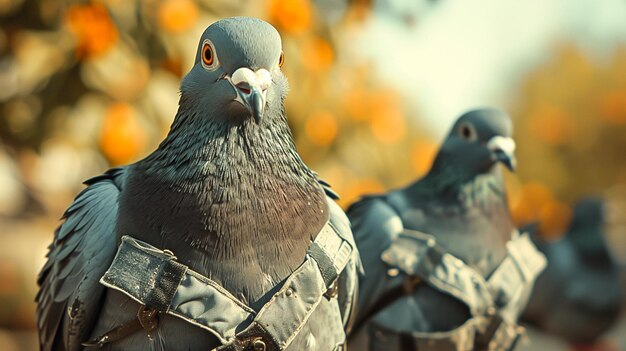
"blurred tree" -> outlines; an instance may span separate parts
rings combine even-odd
[[[521,88],[520,94],[512,109],[513,114],[516,118],[516,137],[519,147],[518,155],[520,167],[518,174],[521,180],[539,182],[551,189],[558,198],[571,202],[585,195],[600,192],[626,180],[626,129],[626,50],[622,49],[616,52],[610,62],[595,62],[586,57],[577,47],[563,44],[557,49],[552,59],[530,74]]]

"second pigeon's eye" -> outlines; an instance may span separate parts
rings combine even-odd
[[[278,66],[281,67],[283,66],[284,62],[284,53],[282,50],[279,58]]]
[[[216,68],[218,62],[213,45],[209,40],[205,40],[202,47],[201,56],[203,66],[207,69],[213,70],[212,69]]]
[[[473,126],[470,124],[465,123],[460,126],[459,131],[460,136],[464,139],[472,141],[477,140],[477,134]]]

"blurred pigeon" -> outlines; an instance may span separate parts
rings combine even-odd
[[[280,69],[283,59],[279,34],[271,25],[254,18],[236,17],[218,21],[207,28],[200,39],[194,66],[182,81],[179,108],[168,136],[152,154],[132,165],[113,169],[86,182],[87,187],[66,211],[39,278],[37,315],[41,350],[77,350],[85,347],[121,350],[327,350],[342,346],[356,288],[357,255],[346,216],[330,198],[335,194],[302,161],[295,148],[282,105],[289,86]]]
[[[538,228],[533,228],[533,240],[541,251],[546,255],[548,262],[547,268],[538,278],[523,319],[545,331],[563,338],[575,344],[589,344],[595,341],[616,322],[621,310],[623,291],[620,285],[619,270],[607,247],[604,236],[605,214],[605,202],[598,198],[588,198],[580,201],[575,205],[572,221],[565,235],[558,241],[547,241],[541,238]]]
[[[377,325],[369,334],[369,349],[376,350],[406,349],[457,349],[473,348],[474,334],[468,323],[481,307],[459,297],[459,293],[441,286],[451,286],[467,295],[475,294],[477,301],[500,293],[497,289],[479,290],[507,255],[507,242],[518,235],[510,218],[502,175],[496,164],[501,163],[511,170],[515,168],[515,143],[511,137],[512,125],[510,118],[504,112],[493,109],[478,109],[466,113],[457,120],[438,153],[428,174],[411,185],[384,195],[365,197],[350,207],[348,213],[364,266],[366,276],[361,280],[356,330],[365,325]],[[519,308],[525,301],[520,296],[503,318],[510,324],[514,324]],[[459,282],[466,281],[477,287],[456,286]],[[542,262],[540,256],[532,269],[540,269]],[[390,264],[389,256],[399,264]],[[517,239],[530,242],[526,236]],[[451,332],[445,335],[428,333]],[[387,335],[386,331],[390,332],[396,336]],[[453,335],[453,329],[460,332]],[[465,346],[456,343],[465,342]]]

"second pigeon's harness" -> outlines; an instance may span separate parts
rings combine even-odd
[[[337,287],[336,281],[351,257],[353,248],[348,240],[341,236],[329,221],[322,229],[308,249],[305,260],[284,282],[282,286],[258,312],[243,303],[216,282],[194,271],[178,261],[172,252],[159,249],[129,236],[124,236],[113,263],[101,279],[103,285],[122,292],[142,305],[136,318],[90,342],[85,346],[102,346],[126,336],[140,329],[144,329],[149,332],[157,328],[157,314],[173,315],[210,332],[223,344],[214,351],[239,351],[244,350],[267,351],[281,351],[287,348],[324,297],[330,299],[336,297]]]
[[[370,336],[373,350],[381,349],[462,351],[471,350],[513,350],[524,330],[516,325],[518,317],[526,303],[536,277],[546,265],[545,257],[537,250],[526,234],[521,235],[516,232],[506,246],[507,254],[495,271],[486,279],[477,271],[449,253],[436,243],[435,237],[421,232],[405,229],[382,254],[381,259],[389,267],[388,274],[391,279],[398,279],[399,294],[391,297],[387,296],[384,306],[389,306],[394,300],[406,294],[411,294],[417,284],[423,282],[440,291],[455,297],[467,305],[472,317],[464,324],[455,329],[445,332],[419,332],[407,333],[394,331],[379,324],[374,319],[370,324]]]

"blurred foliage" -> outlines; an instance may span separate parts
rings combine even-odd
[[[520,167],[517,175],[520,180],[530,181],[515,193],[512,203],[513,215],[519,223],[541,219],[544,234],[551,236],[560,234],[569,221],[570,209],[568,204],[588,194],[603,194],[610,198],[609,192],[618,184],[626,184],[626,92],[626,48],[619,49],[608,62],[601,63],[593,62],[576,47],[569,45],[560,45],[555,51],[553,57],[528,75],[522,85],[516,102],[510,110],[515,119],[516,128],[515,135],[518,146],[517,154]]]
[[[0,0],[0,212],[1,240],[21,249],[0,251],[0,325],[32,327],[34,278],[59,215],[82,186],[80,182],[113,166],[133,162],[152,151],[167,132],[177,109],[179,81],[193,63],[198,38],[207,25],[224,16],[247,15],[267,19],[281,31],[286,60],[283,67],[292,89],[285,104],[297,146],[305,161],[336,189],[344,207],[363,194],[401,186],[427,172],[439,143],[426,133],[415,111],[409,111],[399,95],[371,74],[370,66],[351,50],[353,36],[373,10],[370,1],[288,0],[136,0],[73,1],[69,0]],[[520,223],[541,219],[542,231],[550,236],[559,236],[571,218],[570,202],[584,194],[602,191],[616,184],[626,184],[626,50],[618,51],[609,63],[595,63],[574,47],[564,45],[556,49],[552,58],[528,74],[509,110],[515,118],[520,171],[507,179],[514,218]]]
[[[376,191],[400,179],[405,181],[427,168],[428,153],[433,151],[433,144],[421,140],[413,146],[411,136],[419,135],[417,127],[408,118],[402,102],[391,88],[383,86],[370,74],[366,63],[355,64],[349,52],[338,49],[350,39],[345,35],[368,14],[368,2],[355,1],[331,8],[319,6],[309,0],[227,2],[179,0],[153,1],[41,1],[23,2],[6,0],[2,30],[4,41],[0,80],[3,88],[0,133],[3,144],[13,152],[24,179],[34,177],[29,185],[43,193],[74,194],[80,187],[79,181],[110,166],[128,163],[143,157],[155,147],[167,131],[176,110],[178,82],[193,62],[198,38],[206,26],[218,18],[234,15],[253,15],[270,21],[281,31],[287,60],[284,69],[290,79],[292,91],[287,101],[287,109],[296,142],[304,158],[344,194],[344,206],[365,191]],[[367,157],[354,157],[355,150],[371,153],[389,166],[408,147],[415,162],[405,163],[391,175],[387,171],[388,167],[370,166]],[[19,161],[22,153],[33,162],[22,165]]]

